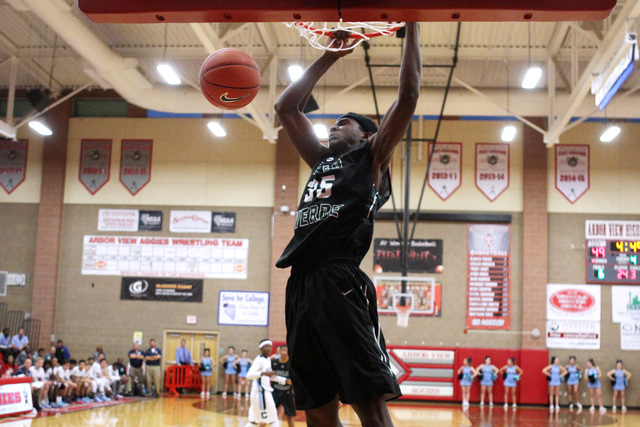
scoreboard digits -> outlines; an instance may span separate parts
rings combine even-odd
[[[614,240],[588,239],[586,242],[586,279],[587,283],[624,284],[636,284],[640,283],[640,266],[638,266],[638,255],[640,255],[640,241],[632,240]]]

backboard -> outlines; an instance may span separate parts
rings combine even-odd
[[[79,7],[93,22],[108,23],[185,23],[208,22],[263,22],[322,21],[337,22],[341,18],[345,21],[390,21],[394,22],[409,21],[429,22],[464,21],[570,21],[601,20],[608,16],[616,4],[616,0],[411,0],[280,0],[272,2],[261,0],[113,0],[79,0]]]

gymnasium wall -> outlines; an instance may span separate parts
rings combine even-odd
[[[25,180],[9,194],[5,190],[0,188],[0,270],[26,275],[26,286],[8,287],[6,296],[0,298],[0,302],[8,303],[8,310],[16,310],[30,313],[32,302],[32,289],[35,253],[35,245],[39,205],[42,164],[42,138],[34,135],[29,131],[22,129],[18,134],[18,138],[28,140],[27,164]]]

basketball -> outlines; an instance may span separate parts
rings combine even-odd
[[[240,50],[229,48],[225,48],[212,53],[204,62],[199,72],[201,90],[203,94],[211,104],[222,109],[233,110],[246,106],[254,99],[259,90],[261,77],[258,66],[252,57]]]

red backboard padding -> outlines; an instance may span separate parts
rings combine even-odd
[[[497,349],[465,348],[459,348],[456,353],[456,371],[462,364],[463,358],[469,357],[473,358],[472,365],[476,367],[484,362],[485,356],[490,356],[493,364],[499,369],[507,363],[508,358],[516,357],[516,365],[520,366],[524,372],[517,388],[517,404],[548,404],[548,383],[541,370],[549,364],[549,350],[519,350]],[[502,378],[500,377],[494,382],[493,393],[493,401],[497,404],[504,403],[504,390]],[[471,403],[479,402],[480,396],[480,389],[479,380],[475,379],[471,391]],[[461,391],[457,377],[454,390],[454,399],[461,402]]]
[[[616,0],[442,0],[342,0],[341,12],[343,21],[418,21],[422,22],[471,21],[568,21],[601,20],[608,16],[616,4]],[[93,22],[110,23],[159,23],[218,22],[290,22],[294,21],[337,22],[339,18],[336,2],[321,0],[281,0],[275,1],[253,0],[117,0],[79,0],[79,7]]]

